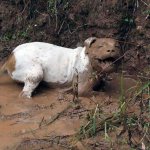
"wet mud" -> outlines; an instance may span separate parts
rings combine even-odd
[[[75,104],[72,100],[73,95],[69,94],[65,95],[63,100],[58,100],[59,89],[52,89],[45,84],[41,84],[35,92],[32,99],[28,100],[20,98],[19,95],[24,85],[19,84],[12,80],[7,74],[0,76],[0,150],[6,150],[4,149],[10,150],[14,149],[21,150],[50,149],[70,149],[70,146],[75,144],[76,147],[75,149],[87,149],[80,142],[76,144],[66,138],[77,133],[85,121],[87,114],[99,104],[99,105],[104,113],[111,114],[115,112],[118,108],[118,100],[120,93],[120,75],[114,75],[113,80],[109,82],[105,88],[105,92],[101,92],[96,96],[87,98],[83,97],[79,98],[79,101]],[[125,88],[127,89],[135,85],[136,81],[132,79],[124,79],[129,81]],[[104,145],[108,144],[103,143]]]

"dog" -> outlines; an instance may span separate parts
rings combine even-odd
[[[1,69],[1,72],[7,71],[10,76],[14,80],[24,83],[24,86],[20,96],[26,98],[31,98],[33,92],[40,82],[44,81],[48,83],[52,86],[57,86],[72,87],[72,83],[78,82],[78,94],[81,96],[91,92],[96,84],[102,80],[102,76],[109,73],[114,71],[116,66],[114,62],[119,56],[120,52],[119,45],[117,41],[111,38],[101,38],[91,37],[86,39],[84,43],[84,47],[78,47],[74,49],[62,47],[47,43],[41,42],[36,42],[26,43],[18,46],[13,50],[11,54],[7,60],[3,65]]]

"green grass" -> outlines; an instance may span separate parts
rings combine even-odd
[[[143,99],[143,94],[145,94],[150,95],[150,81],[148,81],[143,84],[138,84],[134,87],[132,87],[126,91],[131,92],[132,90],[132,95],[131,99],[127,99],[127,97],[125,97],[125,92],[123,74],[121,74],[120,79],[120,95],[118,103],[118,110],[114,113],[108,116],[108,114],[104,114],[104,113],[100,111],[99,105],[97,104],[95,109],[93,110],[88,114],[87,122],[86,124],[81,126],[80,130],[77,134],[78,139],[82,139],[96,136],[99,132],[103,132],[104,134],[104,139],[112,144],[112,140],[110,136],[108,135],[113,131],[117,131],[118,127],[123,126],[123,130],[119,134],[121,137],[126,131],[126,133],[131,132],[131,139],[129,137],[128,142],[124,143],[129,145],[129,141],[132,143],[131,148],[132,149],[134,149],[134,147],[140,146],[142,142],[146,140],[146,141],[149,140],[148,135],[149,137],[150,127],[150,123],[145,120],[142,119],[145,119],[141,116],[143,112],[144,111],[148,111],[149,115],[148,117],[150,117],[150,100],[148,99],[147,98],[148,103],[147,104],[143,106],[139,106],[139,110],[135,110],[135,112],[140,110],[141,114],[141,115],[137,113],[138,114],[134,113],[130,114],[127,112],[127,108],[132,106],[135,101],[142,101]],[[137,145],[134,145],[133,141],[131,141],[129,140],[134,140],[132,138],[132,132],[136,129],[137,131],[135,132],[139,132],[141,137],[140,143],[137,143]]]

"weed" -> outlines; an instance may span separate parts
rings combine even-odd
[[[137,125],[138,118],[136,118],[138,117],[134,115],[132,116],[127,118],[127,119],[126,123],[128,127],[133,127]]]
[[[18,32],[17,37],[26,38],[28,37],[28,29],[26,29],[26,30]]]
[[[99,111],[99,106],[98,103],[94,111],[90,111],[92,112],[88,114],[87,119],[88,119],[88,123],[86,125],[82,126],[81,127],[78,135],[79,139],[85,138],[93,136],[95,136],[97,131],[97,123],[100,110]]]
[[[47,11],[51,13],[51,14],[55,14],[57,10],[56,11],[55,4],[57,0],[48,0],[47,3]]]
[[[138,96],[142,95],[141,96],[144,94],[148,94],[149,97],[150,95],[149,87],[150,85],[150,81],[146,82],[143,86],[141,86],[133,97],[132,99],[135,100]]]
[[[6,33],[2,36],[1,36],[0,40],[3,41],[9,41],[13,39],[13,33],[9,32]]]
[[[109,141],[110,143],[111,139],[108,134],[108,131],[107,122],[105,122],[105,140]]]
[[[16,32],[18,33],[14,32],[8,32],[1,36],[0,39],[2,41],[8,41],[15,40],[19,38],[25,38],[23,39],[29,38],[29,33],[30,27],[29,25],[26,29]]]
[[[121,75],[120,88],[121,94],[119,100],[119,109],[121,114],[124,114],[126,110],[125,111],[126,107],[126,103],[125,98],[124,87],[123,76],[123,72]]]
[[[147,15],[150,15],[150,10],[145,10],[143,13]]]
[[[125,17],[123,21],[126,23],[131,24],[135,23],[133,22],[135,21],[131,18],[126,17],[126,19]]]
[[[137,147],[141,145],[141,144],[144,140],[149,141],[149,137],[148,135],[150,128],[150,124],[145,118],[145,120],[140,116],[139,116],[136,114],[130,114],[127,112],[127,108],[129,105],[125,96],[123,74],[121,75],[120,86],[121,92],[119,100],[119,105],[118,109],[114,114],[107,116],[107,114],[103,114],[100,111],[98,104],[97,105],[95,109],[89,114],[88,115],[88,122],[80,128],[80,130],[78,134],[79,139],[87,138],[92,136],[92,137],[96,135],[100,131],[104,131],[104,139],[112,145],[113,143],[110,136],[109,135],[110,131],[113,131],[119,129],[117,128],[123,125],[123,130],[119,133],[118,137],[119,137],[126,132],[127,134],[128,132],[128,140],[126,139],[127,140],[124,139],[126,143],[122,143],[122,144],[126,144],[128,143],[132,148]],[[150,91],[149,90],[150,83],[149,81],[144,84],[145,85],[139,86],[139,83],[137,86],[133,87],[135,93],[131,96],[133,96],[130,101],[128,99],[128,102],[130,102],[136,99],[137,99],[137,97],[142,95],[145,93],[149,95]],[[141,139],[135,146],[134,139],[134,133],[138,133],[141,138]],[[150,113],[150,101],[148,107]],[[128,92],[133,89],[131,87],[128,91]],[[143,111],[141,107],[141,112]]]

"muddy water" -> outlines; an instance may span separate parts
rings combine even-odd
[[[26,138],[33,138],[37,137],[37,138],[49,135],[51,133],[61,135],[68,135],[73,134],[77,131],[75,129],[79,128],[80,124],[80,120],[76,119],[73,119],[65,117],[58,119],[52,124],[41,129],[38,129],[41,122],[43,119],[43,124],[48,121],[52,118],[56,116],[66,108],[67,108],[70,103],[71,102],[67,99],[60,101],[58,99],[58,91],[51,90],[47,90],[46,87],[42,87],[46,90],[44,91],[38,89],[39,93],[35,94],[35,95],[31,100],[27,100],[19,98],[18,96],[22,88],[22,85],[20,85],[11,80],[7,75],[0,77],[0,149],[2,150],[7,148],[8,149],[15,149],[17,146],[21,141],[22,140]],[[34,130],[38,130],[36,131],[34,133]]]
[[[100,95],[94,98],[80,98],[80,103],[78,107],[74,107],[74,105],[72,102],[72,95],[65,96],[64,100],[58,100],[58,90],[51,89],[43,84],[39,87],[31,100],[27,100],[23,99],[18,96],[22,89],[22,85],[18,84],[10,79],[7,74],[0,77],[0,150],[11,150],[16,148],[22,140],[30,138],[40,138],[51,135],[58,135],[62,136],[71,135],[77,132],[84,121],[84,117],[85,117],[89,110],[94,109],[97,103],[104,106],[103,110],[111,113],[118,108],[119,86],[119,79],[114,80],[110,82],[105,93],[101,91]],[[130,81],[130,87],[133,86]],[[50,121],[53,120],[53,122]]]

